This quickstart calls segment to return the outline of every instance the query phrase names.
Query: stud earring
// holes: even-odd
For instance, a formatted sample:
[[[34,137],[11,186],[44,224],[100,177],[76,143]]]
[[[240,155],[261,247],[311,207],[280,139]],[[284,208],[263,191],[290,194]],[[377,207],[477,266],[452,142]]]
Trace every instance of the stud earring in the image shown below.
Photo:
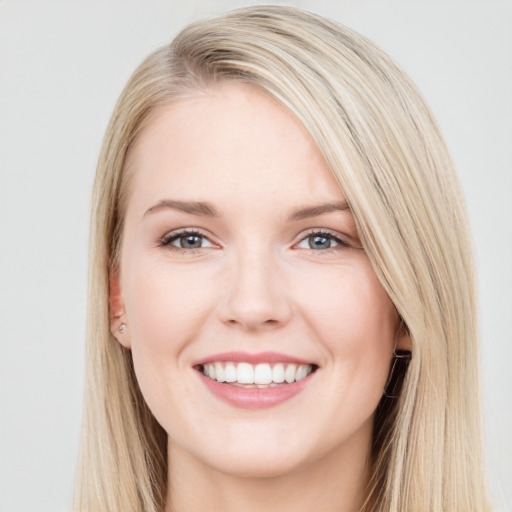
[[[119,329],[118,329],[120,333],[124,333],[126,331],[126,327],[127,327],[125,323],[122,323],[119,327]]]

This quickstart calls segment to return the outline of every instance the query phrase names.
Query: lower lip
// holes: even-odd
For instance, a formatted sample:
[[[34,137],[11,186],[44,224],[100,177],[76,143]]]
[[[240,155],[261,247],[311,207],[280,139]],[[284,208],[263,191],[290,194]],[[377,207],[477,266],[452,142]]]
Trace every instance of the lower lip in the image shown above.
[[[289,384],[284,384],[273,387],[263,388],[251,388],[239,387],[225,383],[220,383],[203,375],[199,370],[197,373],[210,392],[223,401],[238,408],[253,409],[267,408],[275,406],[288,400],[300,393],[311,381],[314,372],[309,375],[300,381]]]

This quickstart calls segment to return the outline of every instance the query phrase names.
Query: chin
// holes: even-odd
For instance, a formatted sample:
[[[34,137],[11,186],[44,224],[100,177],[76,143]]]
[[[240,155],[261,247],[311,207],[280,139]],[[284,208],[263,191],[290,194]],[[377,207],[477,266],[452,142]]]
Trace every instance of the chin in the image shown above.
[[[225,474],[242,478],[261,479],[282,477],[300,470],[303,466],[308,465],[300,457],[281,454],[269,453],[260,449],[258,454],[246,453],[242,455],[226,457],[222,460],[208,461],[213,469]]]
[[[314,449],[308,449],[307,439],[286,435],[270,435],[260,432],[254,432],[235,435],[231,431],[232,435],[226,436],[214,443],[198,444],[191,451],[198,462],[224,474],[246,478],[276,478],[298,471],[307,466],[314,460],[321,457],[321,453],[313,453]]]

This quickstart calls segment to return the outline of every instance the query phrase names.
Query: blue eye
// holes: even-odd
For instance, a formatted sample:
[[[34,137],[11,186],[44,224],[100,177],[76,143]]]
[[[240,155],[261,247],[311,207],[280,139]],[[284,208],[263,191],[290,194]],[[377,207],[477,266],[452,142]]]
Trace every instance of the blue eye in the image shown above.
[[[348,244],[333,234],[328,232],[313,232],[300,241],[297,247],[309,249],[319,251],[326,250],[337,247],[348,247]]]
[[[180,231],[182,232],[172,233],[164,237],[160,242],[162,246],[172,246],[172,248],[187,249],[191,250],[214,246],[205,236],[198,232],[194,231]]]
[[[333,241],[332,239],[326,236],[322,235],[312,235],[307,238],[308,242],[309,248],[317,250],[331,248]]]

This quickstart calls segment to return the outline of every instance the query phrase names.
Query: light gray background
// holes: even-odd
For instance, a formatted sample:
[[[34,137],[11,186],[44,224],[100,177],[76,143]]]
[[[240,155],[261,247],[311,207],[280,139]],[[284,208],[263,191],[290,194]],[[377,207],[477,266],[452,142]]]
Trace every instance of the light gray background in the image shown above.
[[[101,138],[116,99],[133,69],[151,50],[168,41],[187,22],[222,10],[251,3],[239,1],[127,1],[0,0],[0,510],[4,512],[52,512],[69,510],[81,418],[89,199]],[[512,510],[512,148],[512,2],[503,0],[457,0],[445,1],[393,0],[299,1],[286,2],[330,16],[372,38],[406,69],[423,91],[441,125],[458,168],[468,200],[478,262],[480,284],[484,406],[490,477],[497,511]]]

